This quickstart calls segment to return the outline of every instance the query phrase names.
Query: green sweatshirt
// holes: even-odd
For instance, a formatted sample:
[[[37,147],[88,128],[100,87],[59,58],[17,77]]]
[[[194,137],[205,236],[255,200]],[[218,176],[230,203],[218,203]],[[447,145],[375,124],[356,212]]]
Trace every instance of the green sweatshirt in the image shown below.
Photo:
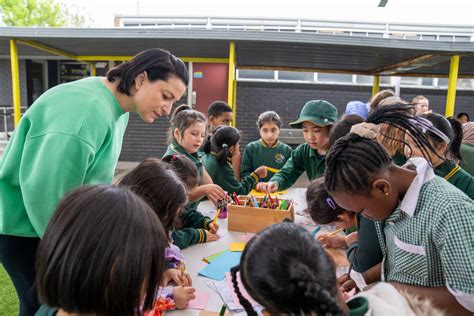
[[[461,163],[461,167],[468,173],[472,176],[474,176],[474,145],[465,143],[462,143],[460,148],[463,159],[463,162]]]
[[[472,176],[454,162],[450,160],[447,160],[435,168],[434,169],[435,174],[445,179],[452,184],[462,191],[472,199],[474,199],[474,177]]]
[[[22,118],[7,146],[0,162],[0,234],[27,237],[42,237],[56,204],[66,192],[85,184],[111,183],[121,149],[123,137],[128,121],[129,115],[124,113],[114,96],[102,83],[98,77],[91,77],[52,88],[39,97],[28,110]]]
[[[197,211],[197,207],[200,201],[200,200],[188,203],[180,214],[180,223],[181,229],[172,232],[173,243],[181,249],[183,249],[191,245],[198,243],[203,243],[207,241],[205,230],[209,230],[209,226],[211,222],[211,219]],[[163,157],[171,155],[182,154],[194,162],[198,170],[201,183],[202,185],[203,173],[203,168],[201,152],[190,154],[175,141],[168,146],[168,148]]]
[[[208,173],[212,179],[214,183],[218,185],[225,191],[231,194],[234,192],[238,195],[246,195],[252,190],[259,179],[258,175],[254,171],[241,179],[243,180],[239,182],[235,177],[232,167],[230,159],[223,165],[219,164],[215,153],[211,152],[203,157],[203,163]]]
[[[292,151],[291,147],[284,143],[277,141],[274,146],[270,147],[265,144],[262,139],[250,143],[246,145],[242,161],[241,172],[242,178],[249,175],[259,167],[263,165],[280,170],[283,167],[290,156]],[[265,182],[269,181],[274,173],[269,171],[267,177],[261,179]]]
[[[282,169],[270,179],[271,182],[275,182],[278,186],[278,190],[284,190],[292,186],[297,180],[302,173],[306,171],[309,179],[311,181],[324,174],[325,166],[325,156],[319,155],[316,150],[312,148],[306,143],[300,145],[294,150],[292,152],[289,158]]]

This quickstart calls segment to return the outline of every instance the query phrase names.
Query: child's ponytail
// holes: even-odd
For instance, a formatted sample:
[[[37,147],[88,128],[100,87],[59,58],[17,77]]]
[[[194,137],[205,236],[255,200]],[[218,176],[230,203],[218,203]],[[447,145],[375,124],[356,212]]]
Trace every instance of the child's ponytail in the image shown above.
[[[453,159],[456,160],[458,164],[459,163],[463,161],[463,158],[461,152],[461,147],[463,136],[463,126],[458,120],[453,117],[451,117],[447,118],[447,119],[451,125],[453,132],[453,137],[451,141],[449,149]]]
[[[230,147],[235,146],[239,142],[240,138],[240,133],[236,128],[228,126],[218,126],[214,131],[210,139],[210,149],[206,146],[209,146],[207,141],[204,148],[210,152],[214,152],[217,160],[220,165],[225,165],[228,158],[233,157],[230,151]]]
[[[212,149],[212,144],[211,144],[212,139],[211,135],[207,135],[202,146],[203,151],[207,154],[211,153]]]
[[[252,316],[256,316],[258,315],[256,311],[253,308],[251,304],[242,294],[239,288],[238,282],[237,279],[237,272],[238,272],[240,268],[239,266],[234,266],[236,267],[231,268],[231,272],[232,282],[235,293],[236,293],[240,303],[244,309],[247,315]]]

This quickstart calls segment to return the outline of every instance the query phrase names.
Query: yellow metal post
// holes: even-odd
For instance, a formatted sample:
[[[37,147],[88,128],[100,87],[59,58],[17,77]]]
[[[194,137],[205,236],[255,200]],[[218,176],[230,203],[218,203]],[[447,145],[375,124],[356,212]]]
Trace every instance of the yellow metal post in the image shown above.
[[[374,75],[373,79],[372,96],[373,96],[379,92],[380,86],[380,75]]]
[[[459,55],[451,56],[450,67],[449,77],[448,84],[448,91],[446,103],[445,116],[448,117],[454,115],[455,101],[456,93],[456,87],[457,83],[459,66],[460,57]]]
[[[233,107],[232,105],[233,113],[233,119],[232,126],[235,127],[236,127],[236,108],[237,90],[237,84],[236,75],[234,75],[233,86]]]
[[[96,76],[96,68],[95,64],[90,64],[91,70],[91,76]]]
[[[11,62],[12,84],[13,99],[14,117],[14,126],[16,127],[20,120],[21,116],[20,93],[19,65],[18,60],[18,53],[17,44],[16,40],[12,39],[10,41],[10,56]]]
[[[227,103],[233,107],[233,90],[234,84],[235,62],[235,46],[234,42],[230,42],[229,51],[228,75],[228,98]]]

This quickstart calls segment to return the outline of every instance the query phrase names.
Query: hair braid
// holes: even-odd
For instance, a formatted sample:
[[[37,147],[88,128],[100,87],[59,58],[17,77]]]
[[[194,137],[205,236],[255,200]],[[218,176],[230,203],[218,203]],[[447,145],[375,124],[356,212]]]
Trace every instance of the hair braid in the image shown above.
[[[243,306],[246,313],[251,316],[256,316],[258,315],[254,309],[253,308],[250,302],[244,297],[240,291],[237,280],[237,272],[238,272],[240,268],[239,266],[234,266],[236,267],[231,268],[231,274],[233,286],[238,298],[241,305]]]

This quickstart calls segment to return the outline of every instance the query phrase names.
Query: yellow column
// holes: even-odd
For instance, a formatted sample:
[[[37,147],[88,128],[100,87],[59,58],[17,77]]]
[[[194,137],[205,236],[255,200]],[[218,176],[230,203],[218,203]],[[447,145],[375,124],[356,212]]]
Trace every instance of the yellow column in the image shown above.
[[[96,76],[96,68],[95,64],[91,63],[93,64],[90,64],[91,70],[91,76]]]
[[[235,127],[236,127],[236,107],[237,89],[237,84],[236,75],[234,74],[233,87],[233,107],[232,105],[233,111],[233,119],[232,126]]]
[[[235,69],[235,46],[234,42],[230,42],[229,50],[228,75],[228,98],[227,102],[233,109],[233,124],[235,127],[235,111],[234,96],[234,91]]]
[[[374,75],[373,79],[372,96],[373,96],[379,92],[380,84],[380,75]]]
[[[18,60],[18,53],[17,44],[16,40],[10,39],[10,56],[11,62],[12,84],[13,101],[14,113],[14,126],[16,127],[20,120],[21,116],[20,93],[19,65]]]
[[[448,86],[448,91],[446,103],[445,116],[448,117],[454,115],[455,101],[456,93],[456,87],[457,83],[459,66],[460,57],[459,55],[451,56],[450,68]]]

